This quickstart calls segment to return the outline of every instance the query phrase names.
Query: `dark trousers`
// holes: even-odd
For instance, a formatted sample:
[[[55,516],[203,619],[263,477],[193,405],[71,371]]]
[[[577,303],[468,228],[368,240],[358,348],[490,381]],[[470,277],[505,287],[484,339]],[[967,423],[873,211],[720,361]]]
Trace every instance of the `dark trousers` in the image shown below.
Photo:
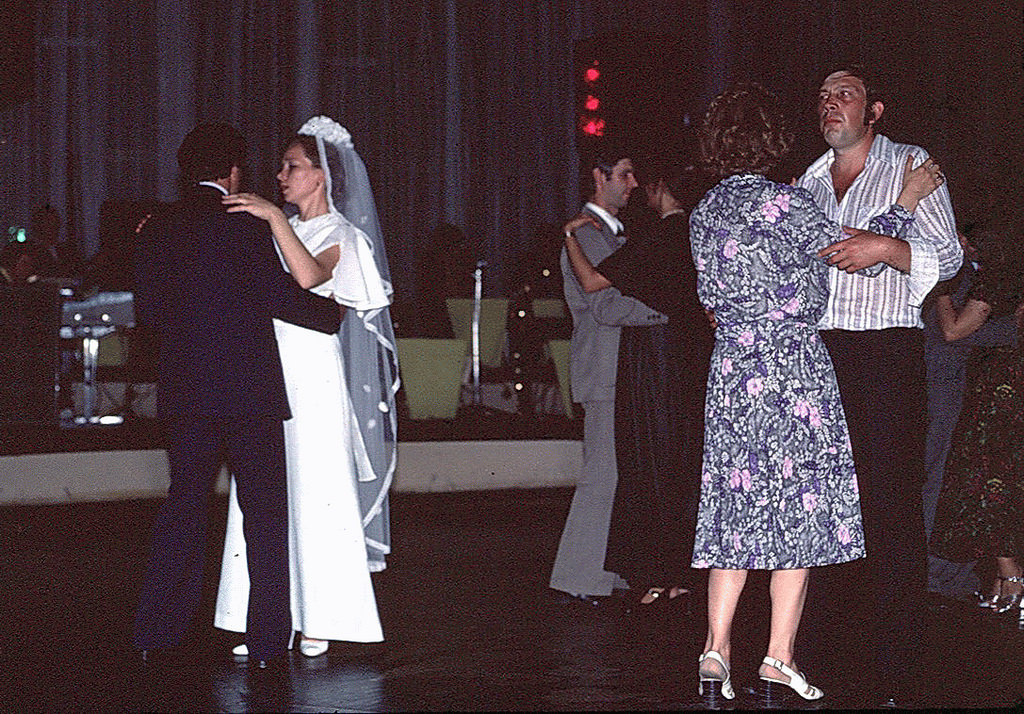
[[[134,642],[137,649],[179,646],[200,602],[205,551],[209,495],[224,458],[236,480],[246,542],[248,567],[251,580],[246,639],[251,658],[266,659],[285,653],[291,633],[287,516],[287,489],[282,421],[278,417],[240,420],[175,420],[168,424],[169,442],[170,490],[155,523],[152,550],[136,617]]]
[[[922,506],[926,420],[926,388],[922,330],[909,328],[856,332],[836,330],[822,332],[834,365],[851,438],[859,486],[867,557],[848,568],[836,569],[837,576],[848,580],[847,585],[863,597],[874,636],[864,640],[872,648],[880,684],[891,691],[898,689],[908,667],[917,659],[915,649],[920,639],[920,613],[926,585],[926,550]]]

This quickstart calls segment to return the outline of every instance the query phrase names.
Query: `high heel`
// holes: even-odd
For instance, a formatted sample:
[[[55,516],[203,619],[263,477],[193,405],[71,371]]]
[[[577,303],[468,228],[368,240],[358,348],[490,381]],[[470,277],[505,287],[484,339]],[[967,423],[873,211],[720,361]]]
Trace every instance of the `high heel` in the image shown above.
[[[690,601],[692,593],[692,589],[681,586],[663,587],[655,586],[650,588],[638,597],[634,596],[627,600],[624,611],[625,615],[662,613],[667,612],[675,604],[681,605],[687,615],[692,614]],[[679,591],[674,597],[670,594],[673,589]],[[649,602],[643,602],[644,598],[650,598]]]
[[[766,656],[763,660],[763,665],[776,669],[788,678],[788,681],[779,680],[763,675],[759,675],[762,683],[761,689],[763,701],[772,701],[772,706],[779,701],[782,692],[778,691],[778,687],[787,687],[806,700],[816,700],[824,697],[824,692],[819,688],[813,686],[808,683],[802,673],[788,666],[780,660]]]
[[[977,607],[991,609],[995,607],[999,599],[999,593],[987,595],[979,591],[975,591],[974,594],[977,600]]]
[[[1024,599],[1021,592],[1017,592],[1007,596],[1000,595],[992,606],[997,614],[1001,614],[1015,609],[1024,610]],[[1009,582],[1024,585],[1024,576],[999,576],[1001,582],[1000,589],[1000,594],[1002,591],[1002,582]]]
[[[735,693],[731,683],[731,676],[722,656],[716,651],[710,650],[700,656],[698,660],[699,668],[698,672],[699,678],[699,694],[704,697],[705,703],[709,708],[715,708],[720,704],[719,697],[729,700],[735,699]],[[702,674],[700,666],[707,660],[717,663],[721,667],[725,674],[724,680],[714,676]]]

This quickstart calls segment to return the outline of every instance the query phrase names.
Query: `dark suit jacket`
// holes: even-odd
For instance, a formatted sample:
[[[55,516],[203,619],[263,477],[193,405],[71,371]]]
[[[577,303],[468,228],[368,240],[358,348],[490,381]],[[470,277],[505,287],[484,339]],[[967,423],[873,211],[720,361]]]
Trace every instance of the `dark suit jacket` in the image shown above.
[[[213,187],[194,186],[157,221],[149,223],[140,238],[135,257],[136,288],[135,301],[137,323],[151,327],[158,342],[157,400],[160,416],[205,418],[290,417],[279,354],[272,324],[272,316],[327,333],[338,330],[341,315],[336,304],[300,288],[282,268],[267,223],[246,213],[227,214],[220,201],[222,194]]]

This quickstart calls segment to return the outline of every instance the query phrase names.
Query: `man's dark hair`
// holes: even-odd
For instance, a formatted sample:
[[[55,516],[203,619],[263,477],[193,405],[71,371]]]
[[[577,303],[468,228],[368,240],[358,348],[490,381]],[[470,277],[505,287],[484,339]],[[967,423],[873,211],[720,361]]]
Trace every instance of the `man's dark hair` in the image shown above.
[[[873,120],[877,123],[881,121],[881,117],[875,115],[873,106],[877,101],[885,104],[884,93],[877,75],[863,65],[856,63],[837,67],[826,76],[829,76],[841,72],[861,80],[865,88],[866,97],[864,122],[866,126]]]
[[[589,175],[594,168],[599,168],[606,178],[610,178],[617,163],[624,159],[632,158],[632,150],[624,141],[614,140],[606,140],[599,146],[595,147],[587,152],[584,158],[584,164]]]
[[[205,123],[197,126],[184,138],[177,152],[177,159],[183,180],[191,183],[207,180],[215,180],[228,177],[233,166],[243,167],[247,150],[245,140],[235,128],[223,123]]]

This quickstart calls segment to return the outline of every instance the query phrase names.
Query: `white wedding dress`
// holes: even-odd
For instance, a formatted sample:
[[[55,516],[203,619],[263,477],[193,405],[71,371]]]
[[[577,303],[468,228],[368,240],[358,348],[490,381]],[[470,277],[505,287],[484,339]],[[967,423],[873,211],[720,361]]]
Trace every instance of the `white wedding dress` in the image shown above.
[[[289,544],[292,628],[309,638],[375,643],[383,639],[368,563],[356,482],[374,478],[353,412],[344,376],[344,366],[338,337],[274,320],[292,418],[284,422],[289,500]],[[338,213],[330,213],[305,221],[289,219],[293,229],[313,256],[334,245],[340,246],[340,257],[331,279],[312,290],[351,308],[349,312],[386,306],[388,301],[368,246],[356,228]],[[245,632],[249,587],[241,513],[233,479],[230,486],[228,520],[214,625],[220,629]]]

